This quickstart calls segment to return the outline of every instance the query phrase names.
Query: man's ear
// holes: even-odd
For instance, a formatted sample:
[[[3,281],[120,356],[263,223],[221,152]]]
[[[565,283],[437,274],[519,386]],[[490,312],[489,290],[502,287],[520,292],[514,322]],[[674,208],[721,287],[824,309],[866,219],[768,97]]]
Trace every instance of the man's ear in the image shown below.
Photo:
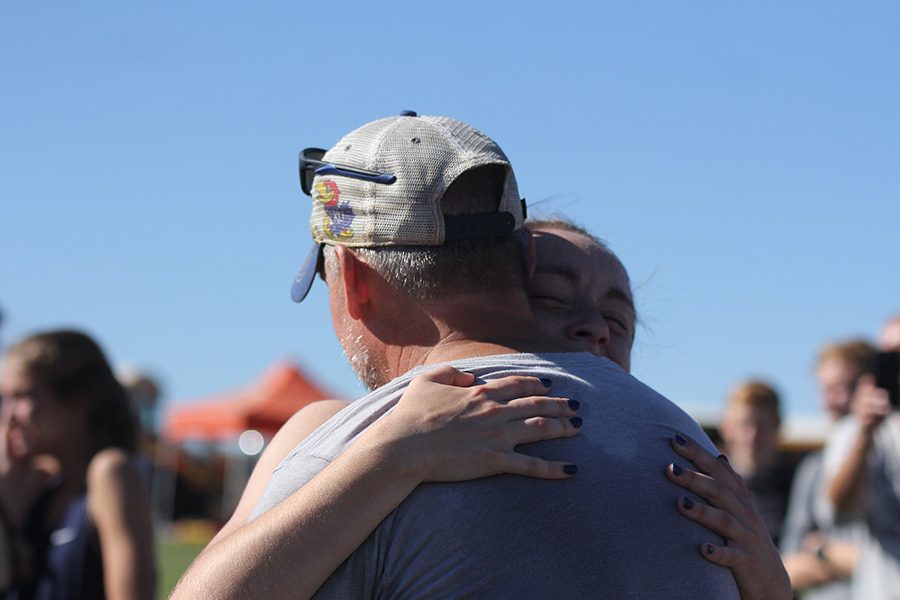
[[[360,320],[364,315],[369,304],[370,296],[370,270],[367,264],[348,248],[340,245],[334,245],[334,252],[340,268],[340,274],[343,284],[343,292],[345,296],[345,303],[348,315],[355,320]]]

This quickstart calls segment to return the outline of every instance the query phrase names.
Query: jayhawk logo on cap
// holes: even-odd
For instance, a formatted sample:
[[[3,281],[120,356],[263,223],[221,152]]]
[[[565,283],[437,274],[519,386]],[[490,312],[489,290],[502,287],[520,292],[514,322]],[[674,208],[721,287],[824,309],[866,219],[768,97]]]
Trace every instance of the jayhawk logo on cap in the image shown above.
[[[332,239],[347,238],[352,237],[353,233],[350,229],[355,215],[348,202],[340,202],[340,189],[334,181],[329,179],[320,179],[314,186],[313,198],[322,204],[325,214],[323,225],[325,235]]]

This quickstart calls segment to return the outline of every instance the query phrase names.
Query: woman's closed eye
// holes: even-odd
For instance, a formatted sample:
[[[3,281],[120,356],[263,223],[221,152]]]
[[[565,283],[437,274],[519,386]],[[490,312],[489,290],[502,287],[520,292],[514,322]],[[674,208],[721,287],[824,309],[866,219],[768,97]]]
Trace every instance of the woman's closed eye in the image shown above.
[[[627,337],[633,337],[633,328],[634,318],[626,314],[616,311],[612,312],[604,312],[602,315],[609,325],[610,331],[618,335],[621,335]]]
[[[534,303],[543,308],[547,308],[551,309],[556,308],[563,309],[569,307],[571,303],[568,299],[558,294],[549,294],[533,292],[529,294],[529,300]]]
[[[627,334],[629,328],[626,320],[622,317],[618,315],[604,314],[603,317],[610,324],[610,328],[618,333]]]

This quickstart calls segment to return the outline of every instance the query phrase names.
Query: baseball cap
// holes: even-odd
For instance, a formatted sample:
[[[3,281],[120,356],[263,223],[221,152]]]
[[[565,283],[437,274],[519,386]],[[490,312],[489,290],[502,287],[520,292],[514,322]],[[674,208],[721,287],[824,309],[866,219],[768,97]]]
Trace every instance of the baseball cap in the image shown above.
[[[507,235],[521,228],[525,218],[525,203],[519,196],[514,174],[507,157],[492,139],[465,123],[444,116],[420,116],[409,110],[400,115],[372,121],[347,134],[323,155],[321,150],[308,149],[300,153],[301,186],[309,190],[313,206],[309,227],[314,244],[291,288],[292,300],[302,302],[314,282],[323,244],[359,247],[406,246],[438,246],[452,240],[493,238]],[[444,216],[441,210],[441,199],[452,183],[467,170],[487,165],[502,165],[507,174],[496,212],[461,216]]]

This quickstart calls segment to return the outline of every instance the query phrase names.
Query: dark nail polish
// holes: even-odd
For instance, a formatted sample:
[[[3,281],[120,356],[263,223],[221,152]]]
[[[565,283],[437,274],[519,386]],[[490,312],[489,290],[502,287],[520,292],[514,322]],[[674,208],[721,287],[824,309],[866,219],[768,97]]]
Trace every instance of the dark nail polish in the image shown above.
[[[576,474],[578,469],[576,465],[572,464],[568,464],[563,466],[563,469],[564,473],[569,474],[571,475]]]
[[[577,400],[569,399],[567,402],[569,407],[573,410],[579,410],[580,406],[580,404]]]
[[[723,454],[719,454],[717,457],[717,459],[727,463],[729,462],[727,456]]]
[[[550,388],[552,384],[552,381],[548,378],[540,378],[540,381],[545,387]]]
[[[682,505],[684,509],[688,510],[692,509],[694,505],[693,501],[686,497],[682,499]]]
[[[672,471],[675,476],[679,476],[682,474],[683,470],[678,464],[673,463],[672,466]]]
[[[711,544],[707,543],[705,546],[705,551],[707,555],[709,555],[713,554],[714,550],[714,548]]]
[[[682,436],[678,434],[677,433],[674,437],[675,442],[679,445],[682,446],[686,446],[687,444],[687,440]]]
[[[582,418],[578,417],[573,417],[569,419],[571,424],[576,428],[578,428],[582,427],[583,423],[583,422]]]

